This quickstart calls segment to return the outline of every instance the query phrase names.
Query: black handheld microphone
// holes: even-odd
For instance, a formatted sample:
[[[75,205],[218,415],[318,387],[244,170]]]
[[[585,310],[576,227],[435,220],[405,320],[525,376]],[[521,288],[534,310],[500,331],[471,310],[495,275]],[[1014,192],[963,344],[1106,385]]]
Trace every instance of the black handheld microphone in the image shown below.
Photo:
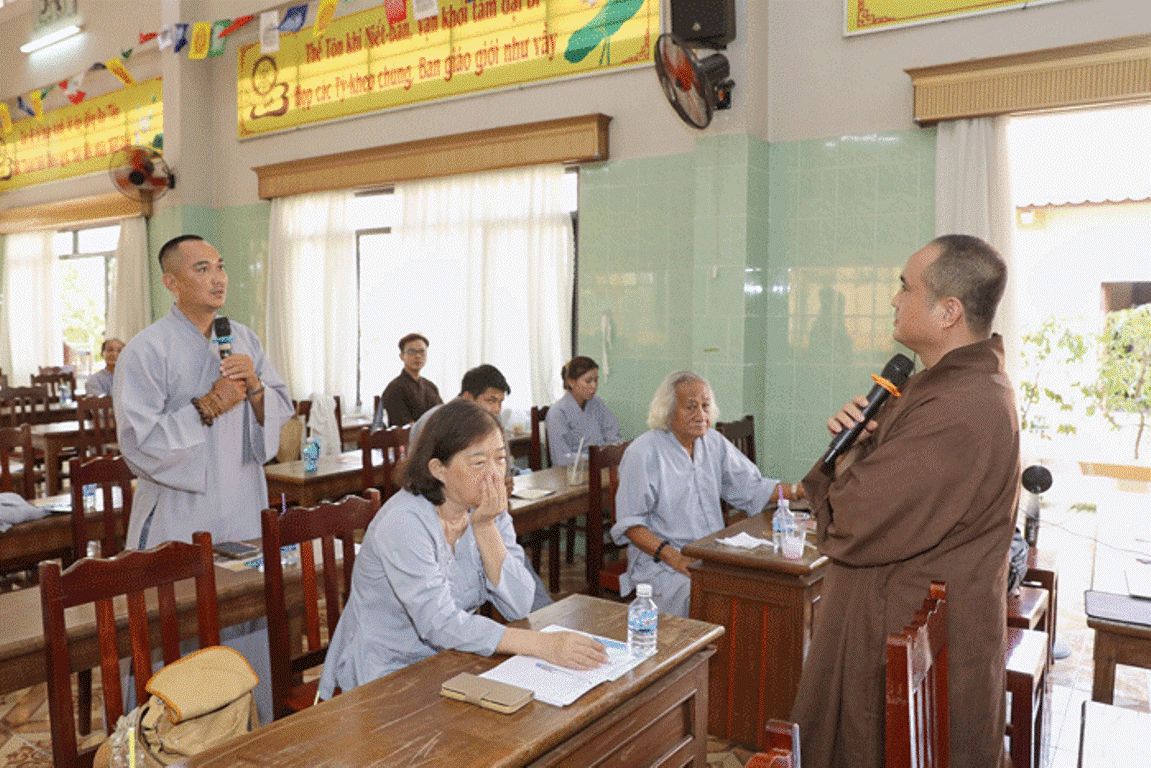
[[[216,317],[213,322],[215,340],[218,346],[218,350],[221,361],[232,354],[231,344],[234,339],[231,329],[230,322],[227,317]]]
[[[914,363],[903,354],[896,354],[887,364],[880,375],[872,374],[875,385],[867,396],[867,405],[862,409],[863,419],[850,429],[844,429],[834,436],[822,461],[826,466],[833,466],[836,459],[850,448],[859,435],[891,394],[900,396],[899,389],[906,381],[913,369]]]

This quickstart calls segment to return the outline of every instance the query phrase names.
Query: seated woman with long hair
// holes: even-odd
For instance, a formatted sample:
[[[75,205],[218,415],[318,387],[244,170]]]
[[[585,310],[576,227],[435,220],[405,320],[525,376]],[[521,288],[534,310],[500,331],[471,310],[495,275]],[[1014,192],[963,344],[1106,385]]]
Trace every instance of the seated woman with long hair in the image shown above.
[[[525,617],[531,607],[534,585],[514,533],[505,491],[506,454],[502,428],[495,418],[471,401],[454,400],[435,411],[424,427],[402,472],[403,489],[392,496],[370,524],[354,566],[349,599],[332,638],[320,684],[320,698],[330,698],[335,688],[348,690],[449,648],[485,655],[523,653],[576,669],[591,669],[607,661],[605,649],[589,637],[571,632],[548,633],[508,627],[475,613],[489,599],[508,620]]]

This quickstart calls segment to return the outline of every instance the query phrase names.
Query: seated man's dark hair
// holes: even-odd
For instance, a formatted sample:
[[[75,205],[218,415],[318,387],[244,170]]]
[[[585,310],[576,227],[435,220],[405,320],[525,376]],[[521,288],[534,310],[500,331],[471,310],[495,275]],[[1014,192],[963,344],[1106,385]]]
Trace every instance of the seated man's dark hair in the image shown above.
[[[408,333],[399,340],[398,347],[402,354],[406,345],[414,341],[419,340],[423,341],[426,346],[430,346],[430,343],[426,337],[419,333]]]
[[[510,395],[511,390],[504,376],[495,366],[488,364],[483,364],[467,371],[462,378],[461,387],[461,394],[466,392],[475,398],[479,398],[489,389],[496,389]]]

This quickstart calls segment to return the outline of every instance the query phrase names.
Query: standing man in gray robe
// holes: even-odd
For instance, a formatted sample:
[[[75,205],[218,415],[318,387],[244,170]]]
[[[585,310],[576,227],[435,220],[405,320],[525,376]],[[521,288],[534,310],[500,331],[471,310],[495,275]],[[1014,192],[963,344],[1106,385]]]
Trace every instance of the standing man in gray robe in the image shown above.
[[[114,377],[113,398],[120,451],[138,479],[127,535],[128,547],[146,549],[168,540],[190,541],[194,531],[208,531],[216,543],[261,537],[259,512],[269,504],[263,464],[277,452],[280,428],[293,412],[286,385],[267,360],[256,335],[249,328],[232,322],[231,354],[223,359],[213,333],[213,322],[226,301],[227,279],[223,258],[216,249],[197,235],[184,235],[167,242],[158,253],[165,285],[175,298],[170,313],[133,337],[120,354]],[[237,640],[249,642],[234,646],[249,658],[261,678],[261,688],[268,682],[266,630]],[[267,721],[269,699],[260,703],[261,719]]]
[[[995,768],[1005,764],[1005,650],[1007,553],[1012,535],[1020,477],[1018,423],[1011,384],[1004,372],[1002,339],[989,331],[1006,279],[1006,266],[997,252],[978,238],[952,234],[934,240],[909,258],[895,298],[894,338],[919,355],[926,369],[908,379],[899,398],[891,398],[866,426],[858,442],[830,469],[820,460],[802,482],[818,521],[819,551],[828,557],[820,602],[792,716],[799,723],[805,765],[833,768],[877,768],[885,763],[885,637],[901,631],[914,617],[934,580],[947,583],[950,766],[954,768]],[[860,395],[827,421],[834,435],[862,420],[866,398]]]

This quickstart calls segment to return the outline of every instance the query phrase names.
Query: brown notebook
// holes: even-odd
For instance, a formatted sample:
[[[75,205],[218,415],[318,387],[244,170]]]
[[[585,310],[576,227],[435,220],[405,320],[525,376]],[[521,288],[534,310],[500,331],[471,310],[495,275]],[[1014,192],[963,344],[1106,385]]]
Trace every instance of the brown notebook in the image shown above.
[[[517,711],[534,698],[533,691],[505,683],[486,679],[470,673],[460,673],[442,684],[441,694],[449,698],[468,702],[495,711],[507,714]]]

